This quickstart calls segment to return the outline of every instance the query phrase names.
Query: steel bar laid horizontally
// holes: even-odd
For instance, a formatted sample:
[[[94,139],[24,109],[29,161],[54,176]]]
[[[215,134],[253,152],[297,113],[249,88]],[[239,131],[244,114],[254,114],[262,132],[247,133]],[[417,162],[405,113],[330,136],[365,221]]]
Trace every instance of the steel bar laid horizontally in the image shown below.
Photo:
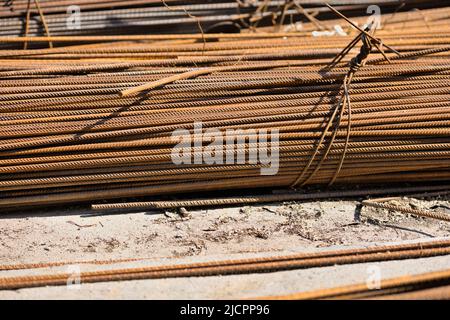
[[[398,245],[375,246],[366,248],[295,254],[293,255],[255,258],[236,260],[213,261],[196,263],[141,267],[84,272],[80,273],[80,282],[85,283],[147,279],[155,279],[181,277],[211,276],[270,272],[349,264],[410,259],[448,255],[450,251],[450,245],[449,240],[437,240],[433,241]],[[6,290],[54,285],[66,285],[71,274],[62,273],[26,276],[6,277],[0,277],[0,290]],[[0,266],[0,270],[15,270],[33,268],[42,268],[63,265],[65,264],[60,262],[29,265],[12,265]],[[107,264],[125,262],[123,260],[115,261],[87,261],[75,263]],[[449,277],[442,279],[448,285]],[[310,296],[322,297],[322,293]],[[140,259],[131,259],[128,261],[135,261]]]
[[[261,297],[257,299],[291,300],[344,299],[415,299],[449,299],[450,269],[414,275],[401,276],[394,278],[382,280],[379,288],[371,288],[365,283],[358,284],[326,289],[321,289],[309,292],[301,292],[283,296]]]
[[[311,0],[301,1],[302,5],[286,5],[290,1],[280,0],[241,1],[229,0],[200,1],[156,0],[79,0],[63,1],[47,0],[31,1],[30,5],[27,0],[5,1],[5,5],[0,6],[0,36],[43,36],[48,34],[60,36],[65,35],[138,34],[149,34],[188,33],[199,32],[199,22],[205,32],[234,32],[247,28],[266,27],[272,23],[276,22],[272,29],[277,30],[291,28],[294,23],[311,21],[309,28],[314,27],[324,31],[325,27],[322,21],[331,19],[327,8],[323,6],[323,1]],[[394,12],[399,4],[397,0],[380,0],[374,1],[360,0],[356,1],[344,0],[332,0],[328,2],[346,14],[354,15],[365,9],[370,5],[381,5],[389,12]],[[404,4],[404,10],[426,7],[428,0],[414,0]],[[438,2],[435,7],[441,6]]]

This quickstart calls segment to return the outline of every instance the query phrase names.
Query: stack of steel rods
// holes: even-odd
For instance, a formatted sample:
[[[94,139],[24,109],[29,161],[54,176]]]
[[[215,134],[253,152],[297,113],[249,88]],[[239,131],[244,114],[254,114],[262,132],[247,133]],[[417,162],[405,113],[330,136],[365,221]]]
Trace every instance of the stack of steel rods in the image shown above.
[[[109,199],[169,194],[266,187],[301,187],[306,185],[438,181],[450,180],[450,108],[449,103],[450,47],[448,8],[399,13],[375,35],[400,54],[373,49],[365,65],[356,72],[348,92],[351,99],[351,113],[346,109],[331,122],[344,94],[343,81],[349,70],[348,62],[361,50],[357,44],[334,68],[327,68],[335,56],[353,40],[357,30],[347,36],[313,37],[310,32],[284,33],[203,34],[155,36],[72,38],[66,40],[80,44],[48,49],[18,50],[0,50],[0,107],[2,111],[0,127],[0,208],[13,208],[99,201]],[[226,129],[252,130],[233,139],[233,149],[223,151],[223,160],[227,155],[234,160],[226,163],[175,164],[171,155],[179,141],[171,137],[176,129],[186,130],[179,138],[192,139],[192,159],[211,151],[209,142],[195,135],[194,126],[200,122],[203,134],[209,128],[225,134]],[[279,165],[275,175],[261,175],[262,169],[271,166],[254,160],[255,151],[271,154],[275,141],[262,145],[255,137],[263,129],[271,133],[279,132]],[[0,38],[0,43],[40,42],[55,38]],[[237,153],[244,150],[247,157],[243,163],[237,162]],[[403,25],[407,27],[392,32],[389,27]]]
[[[133,0],[102,0],[98,1],[86,0],[62,1],[46,0],[31,0],[30,5],[28,0],[17,0],[6,3],[0,7],[0,36],[45,36],[47,31],[43,27],[43,18],[39,13],[34,3],[37,1],[51,35],[127,34],[170,33],[186,33],[199,32],[198,23],[201,23],[205,32],[216,30],[227,31],[238,31],[242,28],[267,26],[274,24],[279,26],[289,22],[286,26],[299,22],[306,22],[312,19],[315,23],[314,28],[319,25],[318,21],[327,20],[331,17],[328,10],[321,1],[301,1],[302,7],[290,5],[286,6],[287,1],[283,0],[236,1],[232,0],[200,1],[193,0],[189,1]],[[366,9],[368,5],[382,5],[384,10],[392,13],[399,4],[397,0],[360,1],[344,0],[328,1],[346,14],[357,14]],[[420,8],[428,6],[429,1],[423,0],[408,1],[404,9],[410,9],[414,6]],[[74,19],[73,14],[80,11],[79,26],[73,26]]]
[[[55,2],[40,0],[42,9],[45,14],[45,20],[52,35],[110,34],[144,33],[159,33],[164,29],[165,33],[184,32],[198,32],[196,20],[186,14],[184,9],[196,16],[204,23],[206,27],[225,20],[236,20],[239,16],[236,12],[237,4],[233,1],[225,1],[221,3],[202,3],[198,1],[190,1],[187,5],[180,6],[181,1],[167,1],[166,5],[173,6],[173,10],[168,10],[161,0],[147,1],[102,1],[93,3],[93,1],[74,1],[51,5]],[[4,11],[0,15],[0,36],[24,36],[23,28],[26,23],[26,14],[27,0],[19,4],[14,3],[12,11],[4,7]],[[42,25],[42,18],[33,10],[34,15],[28,22],[28,36],[45,35]],[[80,13],[80,27],[70,25],[73,9]]]

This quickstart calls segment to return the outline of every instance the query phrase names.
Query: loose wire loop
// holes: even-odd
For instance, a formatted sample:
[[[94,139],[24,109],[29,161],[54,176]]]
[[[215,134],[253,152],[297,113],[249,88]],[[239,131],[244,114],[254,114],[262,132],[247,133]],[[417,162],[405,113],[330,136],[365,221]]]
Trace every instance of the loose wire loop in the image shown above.
[[[44,13],[39,3],[39,0],[34,0],[35,5],[38,12],[40,16],[41,22],[43,26],[47,37],[51,37],[48,25],[46,21]],[[29,27],[31,16],[31,0],[28,0],[27,3],[25,27],[24,36],[28,38]],[[28,42],[26,41],[25,40],[23,49],[26,50],[28,47]],[[53,44],[51,40],[48,41],[49,45],[49,48],[53,48]]]
[[[349,71],[344,77],[342,86],[344,91],[337,104],[318,142],[314,151],[307,164],[303,169],[301,173],[291,185],[292,189],[299,185],[304,186],[311,180],[320,169],[327,158],[335,140],[346,108],[348,120],[347,129],[344,146],[337,169],[327,186],[332,186],[338,177],[343,166],[349,143],[351,132],[351,104],[349,91],[352,80],[355,74],[361,67],[365,65],[373,47],[375,46],[383,56],[386,61],[391,62],[385,54],[383,50],[383,44],[381,40],[376,38],[370,33],[373,25],[372,23],[363,30],[355,26],[360,32],[331,62],[327,69],[329,69],[337,65],[356,45],[359,41],[363,42],[358,55],[351,59],[349,63]],[[309,175],[305,180],[305,177],[307,173],[319,152],[328,132],[336,118],[339,111],[337,122],[327,147],[316,167]],[[327,5],[330,9],[352,25],[353,23],[331,6]],[[384,45],[396,54],[400,54],[394,49]]]
[[[350,60],[350,69],[348,73],[345,77],[343,82],[345,99],[342,109],[344,109],[346,103],[347,107],[347,116],[348,118],[347,133],[344,147],[338,167],[329,184],[330,187],[336,180],[340,172],[344,162],[347,151],[351,133],[351,104],[349,92],[350,85],[354,75],[366,62],[370,53],[372,49],[372,42],[364,35],[366,34],[361,34],[361,39],[363,44],[358,55]],[[339,123],[341,120],[339,118]]]

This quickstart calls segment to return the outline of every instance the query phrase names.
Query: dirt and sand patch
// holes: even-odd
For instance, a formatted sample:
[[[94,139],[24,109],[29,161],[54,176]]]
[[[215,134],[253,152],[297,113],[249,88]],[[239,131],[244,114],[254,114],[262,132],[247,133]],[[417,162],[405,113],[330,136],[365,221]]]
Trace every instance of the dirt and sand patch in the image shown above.
[[[157,214],[150,212],[124,213],[100,216],[86,216],[86,212],[82,212],[72,209],[48,211],[43,215],[35,211],[32,217],[19,214],[2,216],[0,227],[0,262],[4,264],[9,263],[50,261],[131,258],[143,257],[148,258],[195,256],[252,252],[273,252],[301,247],[308,248],[342,245],[362,245],[378,242],[387,242],[436,237],[450,236],[450,223],[377,208],[361,207],[358,201],[320,201],[301,203],[295,202],[202,210],[192,210],[184,217],[175,212],[168,212]],[[448,198],[428,200],[401,198],[390,201],[394,203],[422,209],[448,213],[450,205]]]

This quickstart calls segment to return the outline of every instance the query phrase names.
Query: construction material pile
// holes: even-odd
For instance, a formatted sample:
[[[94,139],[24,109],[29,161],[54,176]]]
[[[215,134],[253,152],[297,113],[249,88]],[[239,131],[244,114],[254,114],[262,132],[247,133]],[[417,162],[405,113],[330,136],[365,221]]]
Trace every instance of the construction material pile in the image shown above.
[[[1,109],[0,176],[0,208],[15,208],[72,203],[93,203],[106,199],[244,188],[275,187],[298,187],[312,185],[437,181],[450,180],[450,7],[417,11],[399,12],[382,16],[381,29],[357,29],[339,16],[321,23],[327,34],[313,36],[314,22],[304,23],[302,32],[247,31],[237,34],[147,35],[33,38],[0,38],[3,44],[44,43],[51,40],[56,47],[36,49],[7,49],[0,51],[0,105]],[[232,148],[220,147],[227,130],[235,130]],[[180,142],[188,142],[191,154],[179,151]],[[368,18],[364,16],[350,19],[362,26]],[[243,152],[245,161],[238,161],[238,154]],[[261,133],[267,133],[268,141],[262,141]],[[334,31],[337,24],[344,34]]]
[[[254,29],[274,24],[277,30],[285,29],[294,30],[298,27],[292,24],[303,21],[313,21],[312,27],[319,30],[324,30],[319,21],[333,17],[322,1],[312,0],[303,1],[283,0],[210,0],[206,1],[196,0],[183,1],[173,0],[63,0],[5,0],[0,9],[0,36],[51,36],[147,34],[194,33],[203,32],[238,32],[247,28]],[[332,0],[328,2],[347,15],[361,15],[371,5],[381,5],[385,11],[394,11],[399,5],[399,0]],[[431,1],[427,0],[411,0],[403,3],[402,10],[428,7]],[[434,6],[442,6],[435,3]]]
[[[234,1],[225,1],[206,3],[199,1],[180,1],[166,0],[166,6],[159,0],[129,0],[125,1],[109,0],[84,0],[58,1],[50,0],[44,1],[26,0],[18,1],[14,0],[0,8],[0,36],[23,36],[23,30],[30,36],[35,36],[53,35],[119,34],[142,33],[189,33],[198,32],[198,26],[195,20],[187,15],[186,11],[195,16],[204,23],[206,28],[220,22],[237,19],[238,15],[236,9],[240,6]],[[170,5],[170,10],[166,7]]]

